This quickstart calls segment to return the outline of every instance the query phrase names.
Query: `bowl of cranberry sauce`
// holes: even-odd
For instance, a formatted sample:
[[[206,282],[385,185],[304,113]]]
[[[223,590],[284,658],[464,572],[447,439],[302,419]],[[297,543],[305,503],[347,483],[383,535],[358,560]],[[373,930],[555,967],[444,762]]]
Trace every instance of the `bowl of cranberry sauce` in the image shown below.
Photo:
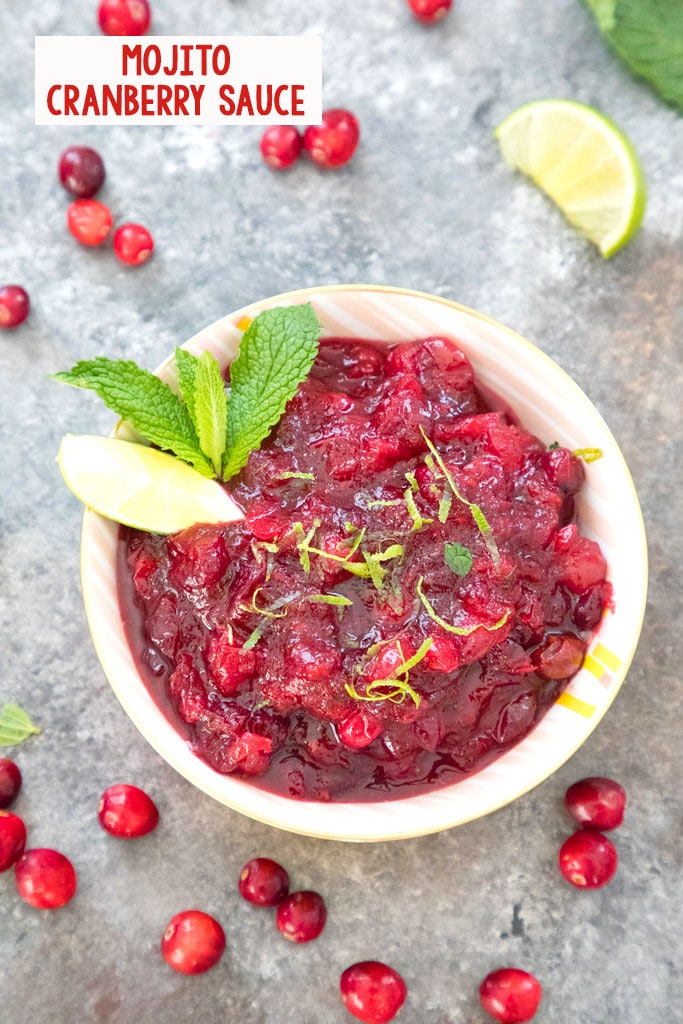
[[[567,760],[601,720],[626,675],[639,636],[648,582],[642,515],[628,470],[612,434],[585,395],[551,359],[509,329],[453,302],[415,292],[369,286],[338,286],[285,294],[239,310],[196,335],[185,347],[197,354],[209,349],[228,372],[241,338],[240,323],[269,307],[311,301],[323,329],[314,367],[269,438],[227,486],[244,512],[243,521],[223,526],[198,525],[171,537],[140,533],[86,512],[82,548],[82,577],[87,617],[101,663],[126,712],[157,751],[190,781],[221,802],[252,817],[303,834],[355,841],[392,839],[435,832],[486,814],[534,787]],[[173,383],[171,359],[157,372]]]

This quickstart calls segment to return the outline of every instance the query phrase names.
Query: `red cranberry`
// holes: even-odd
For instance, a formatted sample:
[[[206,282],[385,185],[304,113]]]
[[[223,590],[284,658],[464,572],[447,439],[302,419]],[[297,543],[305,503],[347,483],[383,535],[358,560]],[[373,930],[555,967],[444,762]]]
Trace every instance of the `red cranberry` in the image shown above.
[[[30,302],[28,294],[21,286],[15,285],[0,286],[0,329],[12,329],[17,327],[26,320],[30,311]]]
[[[151,11],[148,0],[102,0],[98,9],[98,19],[100,27],[105,34],[117,36],[134,35],[142,35],[147,32],[151,19]]]
[[[0,809],[5,809],[11,806],[18,795],[21,788],[22,780],[21,772],[16,764],[11,759],[0,758]]]
[[[367,746],[382,733],[382,724],[359,711],[353,711],[338,724],[338,732],[340,740],[347,746],[353,749],[361,749]]]
[[[413,13],[417,19],[426,24],[433,24],[443,19],[451,8],[452,4],[452,0],[408,0],[408,3]]]
[[[534,651],[532,657],[534,666],[539,674],[548,679],[566,679],[571,677],[580,669],[585,655],[586,643],[573,633],[548,634],[541,646]]]
[[[357,963],[347,968],[341,975],[340,988],[342,999],[347,1010],[354,1016],[367,1024],[384,1024],[394,1019],[406,999],[407,989],[404,980],[394,969],[379,961],[366,961]]]
[[[254,858],[247,863],[242,870],[238,884],[239,892],[247,901],[260,906],[275,906],[289,894],[289,876],[285,869],[275,861],[267,858]]]
[[[571,785],[565,795],[565,805],[570,814],[585,828],[602,831],[611,830],[620,826],[623,820],[626,798],[626,793],[622,786],[613,780],[603,777],[589,777]]]
[[[188,910],[179,913],[172,918],[162,938],[161,951],[164,958],[169,965],[181,973],[192,975],[204,973],[216,965],[223,954],[226,944],[225,934],[221,926],[212,916],[197,910]]]
[[[19,893],[26,902],[39,909],[55,909],[63,906],[69,902],[75,894],[77,886],[76,874],[70,860],[56,850],[38,848],[27,851],[15,865],[15,880]]]
[[[26,830],[23,820],[18,816],[8,811],[0,811],[0,872],[4,872],[17,862],[24,852],[26,840]]]
[[[113,220],[110,210],[103,204],[93,199],[80,199],[73,202],[67,210],[67,223],[69,231],[81,244],[89,246],[97,246],[103,243],[111,229]]]
[[[532,1019],[541,1001],[542,989],[536,978],[525,971],[514,968],[503,968],[489,974],[480,985],[480,999],[483,1007],[494,1019],[502,1024],[521,1024]]]
[[[286,938],[297,943],[303,943],[316,939],[322,931],[326,922],[326,907],[322,898],[318,893],[311,891],[298,891],[285,898],[278,906],[276,921],[277,927]]]
[[[273,169],[282,170],[290,168],[300,156],[303,144],[303,138],[294,126],[274,125],[266,129],[262,136],[260,143],[260,149],[264,162]]]
[[[348,110],[335,108],[323,112],[321,125],[308,127],[304,133],[303,146],[315,163],[324,168],[335,168],[343,165],[351,159],[359,141],[360,133],[359,123],[354,115]]]
[[[559,868],[565,879],[578,888],[597,889],[609,883],[617,869],[618,859],[616,850],[610,840],[598,832],[579,830],[566,840],[559,851]]]
[[[118,838],[137,838],[147,834],[155,829],[159,820],[159,812],[151,798],[142,790],[134,786],[125,784],[117,784],[110,787],[103,793],[98,806],[98,818],[102,827],[112,835]]]
[[[129,265],[139,265],[147,261],[152,255],[154,248],[154,243],[151,235],[146,228],[138,224],[131,223],[120,226],[115,233],[113,242],[114,252],[118,259]]]
[[[59,161],[58,170],[60,181],[66,190],[78,198],[92,198],[99,190],[105,181],[105,170],[103,161],[99,154],[90,147],[78,146],[71,146],[62,153]]]

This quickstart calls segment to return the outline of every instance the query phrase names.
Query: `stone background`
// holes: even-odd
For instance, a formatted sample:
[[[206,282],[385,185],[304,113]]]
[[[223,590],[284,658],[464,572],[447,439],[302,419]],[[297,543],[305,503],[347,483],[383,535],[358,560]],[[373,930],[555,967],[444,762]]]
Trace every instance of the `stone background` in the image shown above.
[[[3,0],[0,15],[0,282],[24,284],[34,304],[29,322],[1,337],[0,699],[22,702],[44,729],[42,735],[15,751],[26,781],[16,809],[27,821],[32,846],[56,846],[73,859],[81,882],[76,900],[56,913],[34,911],[18,898],[10,874],[0,879],[0,1019],[3,1024],[343,1024],[351,1019],[338,1001],[338,975],[351,961],[384,958],[406,977],[410,995],[399,1019],[406,1024],[485,1024],[476,989],[486,972],[505,963],[531,969],[545,986],[538,1024],[672,1024],[683,1019],[680,968],[681,771],[680,624],[680,356],[683,296],[683,121],[609,54],[579,0],[458,0],[448,20],[428,30],[412,20],[404,1],[172,0],[152,4],[158,34],[323,34],[324,104],[349,106],[362,121],[362,144],[349,167],[327,175],[304,163],[279,177],[260,163],[257,128],[34,128],[33,123],[33,36],[95,33],[95,0]],[[247,820],[210,801],[167,767],[133,728],[108,687],[93,651],[82,611],[78,574],[81,509],[63,485],[54,461],[62,433],[108,431],[113,418],[96,400],[49,382],[45,375],[96,354],[132,357],[150,368],[203,325],[249,301],[300,286],[353,281],[406,285],[456,299],[508,323],[554,357],[594,399],[623,448],[642,499],[650,544],[651,584],[644,633],[628,679],[607,718],[570,763],[536,790],[486,819],[431,837],[385,845],[352,846],[296,837]],[[496,124],[521,103],[553,95],[597,105],[626,129],[642,158],[651,190],[645,224],[633,244],[606,263],[544,197],[504,166],[491,133]],[[595,893],[573,891],[555,870],[557,848],[572,828],[560,805],[566,786],[587,774],[611,774],[626,786],[630,799],[626,823],[616,835],[621,867],[611,886]],[[81,249],[64,228],[67,197],[55,179],[58,155],[69,144],[92,144],[104,155],[109,179],[101,196],[119,218],[148,224],[158,245],[152,263],[134,271],[118,264],[111,252]],[[253,855],[273,855],[289,868],[295,887],[321,890],[329,904],[329,925],[317,942],[296,948],[282,940],[268,912],[257,912],[236,894],[240,866]],[[228,952],[218,968],[198,979],[175,975],[160,959],[157,945],[170,915],[194,905],[216,914],[228,932]],[[158,831],[139,843],[116,843],[96,825],[100,791],[117,780],[141,784],[157,799],[163,818]]]

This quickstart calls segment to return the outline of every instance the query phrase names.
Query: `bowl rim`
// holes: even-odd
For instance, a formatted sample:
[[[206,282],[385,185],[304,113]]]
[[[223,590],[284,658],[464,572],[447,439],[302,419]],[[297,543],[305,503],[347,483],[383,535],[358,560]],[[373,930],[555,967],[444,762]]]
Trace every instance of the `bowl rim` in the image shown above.
[[[297,834],[340,841],[361,842],[396,840],[440,832],[494,812],[541,784],[570,759],[601,722],[626,677],[636,650],[644,616],[647,594],[647,547],[644,524],[637,493],[623,454],[598,410],[575,381],[543,350],[501,322],[461,303],[422,291],[395,286],[366,284],[335,284],[296,289],[253,302],[205,326],[180,347],[203,346],[212,331],[254,315],[262,309],[331,294],[362,293],[400,296],[439,304],[466,319],[480,321],[530,353],[532,360],[544,364],[552,376],[563,383],[602,426],[603,436],[610,441],[610,456],[617,459],[622,483],[628,488],[638,541],[633,550],[634,563],[639,573],[641,601],[632,614],[635,621],[628,646],[610,678],[610,690],[572,743],[557,746],[560,752],[511,793],[503,792],[499,799],[490,799],[483,808],[452,811],[450,802],[457,804],[457,791],[471,780],[479,781],[532,741],[537,725],[520,741],[475,775],[428,793],[427,797],[439,795],[437,821],[410,821],[409,808],[425,798],[425,793],[383,801],[343,801],[327,803],[294,799],[265,791],[235,776],[222,775],[200,760],[155,703],[156,713],[164,723],[150,724],[146,717],[151,698],[143,680],[135,668],[138,683],[149,699],[140,706],[135,694],[122,682],[112,663],[112,655],[122,656],[121,638],[131,661],[114,588],[115,610],[112,606],[111,589],[105,596],[106,585],[95,586],[91,563],[104,531],[118,531],[118,526],[85,509],[81,539],[81,583],[86,617],[98,659],[115,694],[130,719],[154,749],[186,779],[219,802],[258,821]],[[364,821],[349,831],[334,825],[335,811],[365,808]],[[118,615],[118,636],[114,636],[102,620],[103,600],[107,610]],[[163,373],[174,360],[171,354],[154,372]],[[555,703],[540,721],[546,721],[559,707]],[[375,809],[376,815],[367,815],[367,809]],[[452,802],[447,795],[456,790]]]

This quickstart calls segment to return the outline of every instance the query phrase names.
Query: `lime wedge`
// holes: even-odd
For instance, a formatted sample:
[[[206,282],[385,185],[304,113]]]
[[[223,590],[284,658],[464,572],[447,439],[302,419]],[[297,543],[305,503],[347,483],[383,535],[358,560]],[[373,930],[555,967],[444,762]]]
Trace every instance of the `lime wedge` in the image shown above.
[[[631,143],[612,122],[592,108],[575,102],[551,99],[529,103],[512,113],[500,124],[495,133],[507,163],[530,177],[554,200],[569,220],[597,245],[605,258],[611,256],[634,236],[642,221],[646,203],[646,183],[639,160]]]
[[[57,461],[67,486],[87,506],[104,517],[144,531],[162,534],[173,533],[198,523],[220,523],[243,519],[243,514],[224,488],[217,481],[204,478],[190,466],[174,456],[146,446],[114,438],[88,435],[66,435],[61,443]]]

